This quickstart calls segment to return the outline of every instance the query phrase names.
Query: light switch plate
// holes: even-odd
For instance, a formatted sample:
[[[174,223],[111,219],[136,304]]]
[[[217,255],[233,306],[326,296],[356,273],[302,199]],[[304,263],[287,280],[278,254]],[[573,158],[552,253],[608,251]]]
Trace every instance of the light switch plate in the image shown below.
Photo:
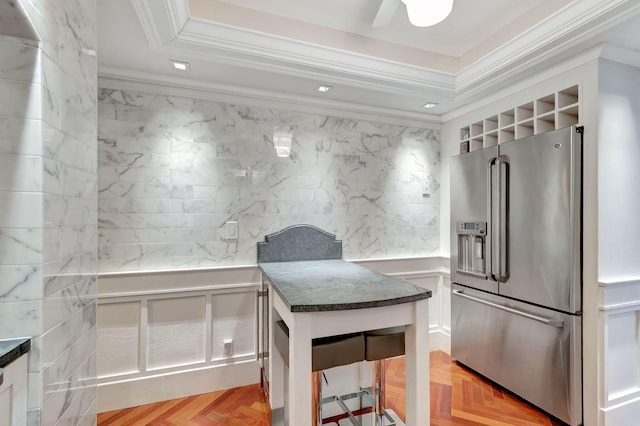
[[[236,221],[227,221],[225,224],[225,239],[228,240],[237,240],[238,238],[238,222]]]

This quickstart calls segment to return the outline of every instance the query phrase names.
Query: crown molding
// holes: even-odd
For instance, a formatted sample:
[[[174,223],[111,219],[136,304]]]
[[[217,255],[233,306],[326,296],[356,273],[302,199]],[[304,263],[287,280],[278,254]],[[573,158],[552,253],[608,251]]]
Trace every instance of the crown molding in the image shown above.
[[[525,32],[461,70],[454,72],[446,72],[310,43],[224,24],[194,18],[189,15],[188,0],[131,0],[146,35],[153,48],[163,53],[175,55],[186,52],[203,60],[260,70],[286,76],[300,77],[315,80],[330,80],[335,83],[383,93],[391,93],[416,97],[440,98],[459,106],[483,102],[508,85],[517,85],[522,81],[536,78],[565,55],[570,58],[594,45],[586,43],[629,17],[640,13],[640,2],[633,0],[576,0]],[[309,107],[323,101],[260,91],[250,91],[243,87],[219,86],[209,82],[200,81],[206,91],[231,96],[231,88],[246,102],[272,95],[278,104],[302,105]],[[358,111],[365,114],[391,113],[395,118],[400,115],[412,120],[423,116],[414,111],[389,110],[350,103],[335,103],[317,107],[347,111]],[[144,76],[141,81],[158,82],[158,76]],[[119,70],[116,78],[123,79],[132,73]],[[629,61],[619,54],[612,60]],[[162,77],[161,86],[172,79]],[[441,122],[431,115],[428,122]],[[195,88],[193,80],[186,86]],[[609,48],[610,55],[615,55],[614,50]]]
[[[526,78],[519,80],[517,83],[505,85],[503,89],[493,92],[489,95],[469,102],[442,115],[442,122],[444,123],[457,118],[512,95],[533,86],[593,61],[603,57],[603,53],[605,49],[605,45],[600,45],[573,56],[562,62],[549,67],[538,73],[534,73]]]
[[[411,86],[414,94],[416,89],[449,92],[454,89],[454,74],[428,69],[423,67],[370,56],[330,47],[321,46],[306,42],[217,23],[194,20],[189,20],[183,29],[168,46],[197,53],[209,53],[214,49],[216,61],[227,58],[253,68],[281,72],[286,71],[302,76],[332,73],[352,76],[351,79],[364,78],[387,84]]]
[[[450,97],[454,89],[454,74],[428,69],[423,67],[322,46],[278,36],[213,22],[194,19],[189,16],[187,0],[131,0],[146,37],[154,50],[175,54],[187,52],[218,63],[239,64],[250,68],[315,79],[327,79],[327,74],[339,81],[367,89],[397,92],[408,94],[440,92],[442,96]]]
[[[552,59],[556,59],[567,52],[575,53],[580,51],[580,46],[584,41],[592,38],[613,27],[630,16],[640,14],[640,2],[630,2],[626,0],[581,0],[572,3],[507,43],[458,73],[455,79],[456,101],[461,103],[478,99],[487,93],[494,92],[497,87],[503,87],[506,82],[520,80],[534,75]]]
[[[396,109],[375,107],[359,104],[286,94],[279,92],[251,89],[245,87],[217,84],[189,79],[163,76],[151,73],[103,67],[99,70],[98,84],[99,88],[140,92],[170,96],[182,97],[228,103],[232,103],[313,114],[336,116],[358,120],[365,120],[418,128],[441,129],[441,116]]]

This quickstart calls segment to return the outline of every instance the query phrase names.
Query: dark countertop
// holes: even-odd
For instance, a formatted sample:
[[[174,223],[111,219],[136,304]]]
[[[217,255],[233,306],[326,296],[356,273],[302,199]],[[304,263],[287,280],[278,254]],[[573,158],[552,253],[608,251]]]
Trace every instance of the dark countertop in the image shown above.
[[[31,347],[31,338],[19,338],[17,339],[0,340],[0,368],[3,368],[7,366],[22,355],[28,353]]]
[[[431,297],[431,291],[344,260],[326,260],[260,263],[260,267],[291,312],[313,312],[347,310],[387,306],[411,302]]]

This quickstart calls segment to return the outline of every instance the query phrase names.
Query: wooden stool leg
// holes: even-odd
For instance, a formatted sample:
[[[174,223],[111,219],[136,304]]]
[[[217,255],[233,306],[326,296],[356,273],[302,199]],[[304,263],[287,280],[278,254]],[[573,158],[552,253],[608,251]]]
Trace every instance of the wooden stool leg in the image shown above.
[[[322,371],[313,371],[312,374],[312,420],[313,418],[312,426],[322,426],[322,405],[321,401],[322,397]]]

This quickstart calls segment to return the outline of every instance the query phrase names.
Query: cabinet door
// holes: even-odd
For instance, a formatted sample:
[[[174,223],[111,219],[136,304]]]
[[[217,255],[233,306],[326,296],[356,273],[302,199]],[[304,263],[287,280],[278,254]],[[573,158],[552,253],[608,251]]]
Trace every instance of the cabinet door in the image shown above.
[[[4,368],[3,379],[3,383],[0,387],[0,425],[22,426],[26,424],[27,400],[27,355],[23,355]]]

